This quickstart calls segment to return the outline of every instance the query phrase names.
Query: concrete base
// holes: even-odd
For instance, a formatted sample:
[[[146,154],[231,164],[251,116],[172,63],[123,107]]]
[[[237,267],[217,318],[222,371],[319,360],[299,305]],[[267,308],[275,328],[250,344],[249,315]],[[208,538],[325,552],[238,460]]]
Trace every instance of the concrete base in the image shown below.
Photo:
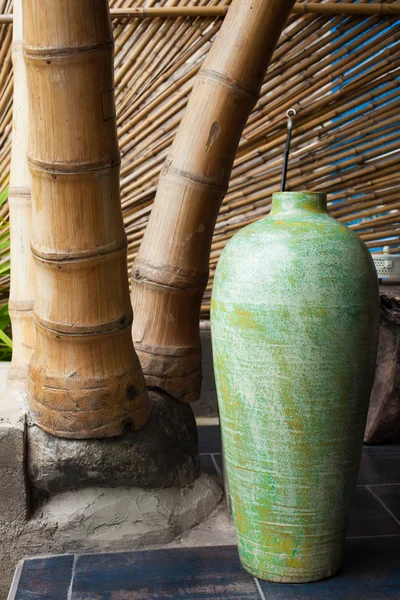
[[[17,562],[23,557],[51,554],[101,552],[131,550],[171,543],[183,533],[207,519],[222,499],[222,490],[216,479],[208,475],[202,475],[193,483],[184,487],[158,490],[144,490],[136,488],[92,488],[55,495],[41,503],[26,522],[0,522],[0,600],[5,600]]]
[[[184,532],[205,520],[214,509],[221,498],[222,492],[217,482],[210,476],[203,474],[193,484],[179,488],[147,490],[136,488],[89,488],[76,492],[67,492],[53,497],[37,509],[27,525],[24,535],[40,534],[42,539],[52,543],[56,542],[58,549],[64,552],[73,550],[86,551],[101,548],[106,551],[121,548],[121,544],[131,547],[137,547],[168,543]]]
[[[0,369],[0,522],[24,522],[28,515],[30,496],[26,472],[26,424],[24,404],[24,396],[16,391],[4,393],[6,370],[3,363]]]

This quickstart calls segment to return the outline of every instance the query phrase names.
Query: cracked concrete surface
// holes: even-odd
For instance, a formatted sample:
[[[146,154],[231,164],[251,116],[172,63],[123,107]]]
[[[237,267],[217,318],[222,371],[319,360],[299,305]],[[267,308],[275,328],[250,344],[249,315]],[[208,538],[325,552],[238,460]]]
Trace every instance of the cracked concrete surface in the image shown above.
[[[181,488],[146,490],[135,488],[89,488],[76,492],[66,492],[50,498],[36,513],[29,523],[29,527],[35,530],[40,530],[44,524],[46,528],[56,528],[58,540],[65,546],[71,544],[86,547],[92,544],[98,544],[103,541],[106,546],[117,544],[124,539],[129,539],[132,544],[147,545],[169,542],[183,532],[206,519],[221,499],[222,491],[215,479],[203,473],[194,483]]]
[[[93,488],[61,493],[44,500],[36,509],[28,522],[0,523],[0,600],[5,600],[17,562],[23,557],[50,554],[119,551],[165,546],[179,539],[185,531],[197,526],[208,518],[222,502],[223,492],[218,478],[203,474],[193,483],[180,488],[145,490],[137,488]]]

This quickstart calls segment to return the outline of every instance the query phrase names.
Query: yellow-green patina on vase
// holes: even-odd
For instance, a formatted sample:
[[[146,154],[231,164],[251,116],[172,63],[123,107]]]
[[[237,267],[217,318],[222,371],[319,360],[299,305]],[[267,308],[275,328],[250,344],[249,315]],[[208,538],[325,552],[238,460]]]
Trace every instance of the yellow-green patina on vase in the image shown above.
[[[327,214],[325,193],[275,193],[270,215],[240,231],[228,244],[221,256],[214,281],[211,314],[213,353],[225,456],[240,557],[244,568],[259,578],[280,582],[307,582],[333,575],[340,566],[343,544],[358,471],[370,392],[374,375],[379,317],[378,283],[374,265],[367,248],[353,232]]]

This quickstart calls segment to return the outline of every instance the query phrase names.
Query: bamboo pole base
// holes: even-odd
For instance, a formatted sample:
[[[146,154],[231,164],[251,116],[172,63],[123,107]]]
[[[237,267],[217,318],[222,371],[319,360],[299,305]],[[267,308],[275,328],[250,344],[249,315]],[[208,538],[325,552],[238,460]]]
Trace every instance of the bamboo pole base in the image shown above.
[[[136,343],[135,348],[144,374],[145,380],[148,386],[164,390],[173,397],[184,403],[189,403],[198,400],[200,396],[202,378],[201,365],[201,350],[200,346],[191,348],[161,347],[158,349],[159,353],[152,347],[147,347]]]
[[[134,430],[141,428],[146,422],[150,411],[150,404],[137,357],[133,349],[130,328],[94,336],[83,334],[74,335],[52,331],[36,322],[36,351],[30,363],[28,385],[28,402],[32,418],[44,430],[54,435],[71,439],[78,439],[116,436],[122,434],[127,427]]]
[[[201,349],[198,323],[203,289],[207,280],[207,271],[203,274],[199,272],[153,265],[151,260],[146,262],[136,260],[133,271],[132,284],[132,303],[134,315],[132,331],[134,345],[148,386],[162,389],[181,402],[194,402],[199,398],[201,385]],[[190,318],[194,312],[196,317]]]

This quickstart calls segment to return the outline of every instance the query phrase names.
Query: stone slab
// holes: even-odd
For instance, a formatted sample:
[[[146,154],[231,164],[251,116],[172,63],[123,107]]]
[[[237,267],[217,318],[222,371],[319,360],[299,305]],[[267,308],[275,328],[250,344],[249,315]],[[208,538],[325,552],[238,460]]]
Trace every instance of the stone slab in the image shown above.
[[[386,443],[400,443],[400,285],[381,285],[380,290],[380,325],[377,364],[373,389],[371,395],[369,411],[364,439],[365,443],[373,444]]]
[[[198,477],[199,471],[197,428],[191,407],[178,402],[163,392],[150,390],[150,397],[152,404],[152,411],[147,425],[139,431],[129,432],[120,437],[89,440],[71,440],[54,437],[33,424],[28,427],[28,444],[29,448],[28,471],[30,484],[42,494],[47,495],[94,486],[156,488],[177,487],[191,483]]]
[[[26,474],[26,425],[24,405],[26,397],[21,393],[7,391],[5,385],[7,370],[3,362],[0,374],[0,522],[24,522],[27,518],[29,506],[29,495]]]
[[[0,521],[13,522],[23,522],[27,518],[29,505],[28,498],[29,497],[26,480],[25,465],[25,428],[13,427],[9,425],[0,425]]]

